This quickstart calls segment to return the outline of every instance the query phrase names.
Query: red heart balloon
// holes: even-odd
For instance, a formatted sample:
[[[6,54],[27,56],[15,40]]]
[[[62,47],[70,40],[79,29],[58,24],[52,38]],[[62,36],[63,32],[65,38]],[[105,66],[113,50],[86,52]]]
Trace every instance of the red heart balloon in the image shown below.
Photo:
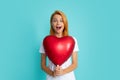
[[[62,65],[71,55],[73,51],[75,43],[74,39],[70,36],[66,36],[59,38],[58,38],[55,36],[49,35],[51,36],[46,36],[43,41],[43,47],[44,45],[45,52],[50,60],[56,65]]]

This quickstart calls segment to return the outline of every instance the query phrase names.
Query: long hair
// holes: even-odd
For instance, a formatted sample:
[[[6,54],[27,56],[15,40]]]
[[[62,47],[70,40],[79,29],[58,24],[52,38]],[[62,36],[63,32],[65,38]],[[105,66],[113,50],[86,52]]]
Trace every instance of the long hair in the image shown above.
[[[68,23],[67,19],[65,15],[62,11],[57,10],[51,15],[50,22],[50,28],[51,26],[50,31],[50,35],[54,35],[55,32],[54,31],[52,25],[52,20],[54,15],[57,14],[61,16],[63,20],[64,28],[63,32],[63,36],[68,36],[69,35],[68,32]]]

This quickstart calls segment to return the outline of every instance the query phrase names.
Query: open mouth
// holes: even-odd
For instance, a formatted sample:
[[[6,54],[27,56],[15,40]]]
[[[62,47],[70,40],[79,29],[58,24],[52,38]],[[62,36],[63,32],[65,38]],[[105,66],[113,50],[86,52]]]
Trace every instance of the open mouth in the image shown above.
[[[58,30],[62,28],[61,26],[57,26],[56,29]]]

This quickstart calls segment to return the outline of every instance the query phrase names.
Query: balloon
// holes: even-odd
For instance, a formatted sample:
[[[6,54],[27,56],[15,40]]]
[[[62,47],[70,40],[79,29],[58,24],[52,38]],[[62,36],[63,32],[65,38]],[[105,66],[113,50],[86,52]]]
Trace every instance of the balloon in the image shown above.
[[[46,36],[43,41],[43,45],[45,50],[45,52],[49,59],[56,65],[62,65],[71,55],[73,51],[75,43],[74,39],[70,36],[66,36],[59,38],[55,37],[57,36],[50,35],[48,36]]]

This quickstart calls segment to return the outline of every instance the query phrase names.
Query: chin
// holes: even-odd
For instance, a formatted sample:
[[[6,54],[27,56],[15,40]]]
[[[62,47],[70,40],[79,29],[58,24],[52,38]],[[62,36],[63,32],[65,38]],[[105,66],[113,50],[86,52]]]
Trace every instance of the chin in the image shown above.
[[[55,33],[59,34],[63,33],[60,31],[59,33],[58,31]]]

